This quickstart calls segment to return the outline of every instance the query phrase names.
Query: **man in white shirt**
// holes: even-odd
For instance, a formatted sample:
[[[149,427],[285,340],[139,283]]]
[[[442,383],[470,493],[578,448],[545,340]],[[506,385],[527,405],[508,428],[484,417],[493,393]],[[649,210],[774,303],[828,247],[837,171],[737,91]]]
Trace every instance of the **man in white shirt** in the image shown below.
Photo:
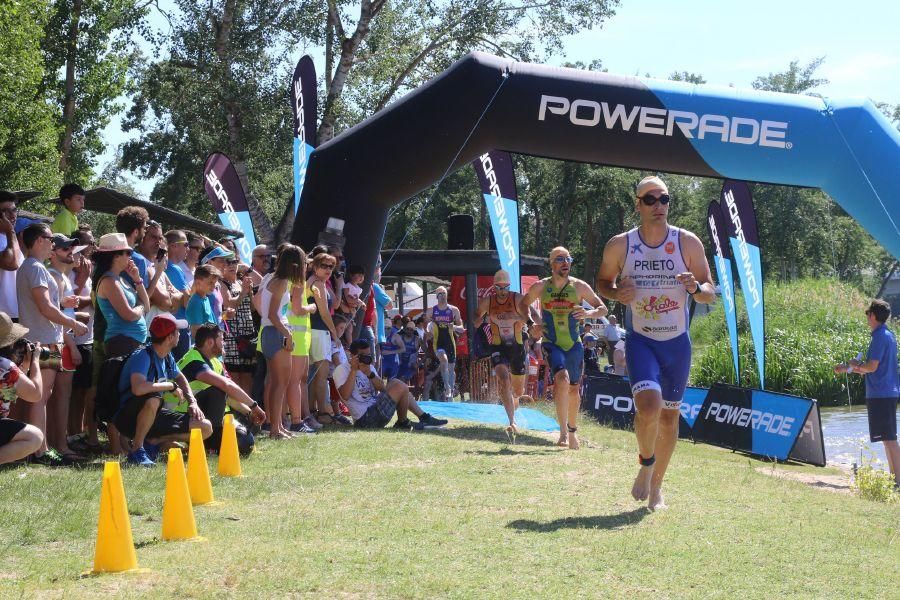
[[[446,420],[434,418],[420,408],[410,393],[407,385],[398,379],[391,379],[387,384],[378,376],[373,364],[372,348],[367,340],[355,340],[350,347],[351,357],[349,363],[343,363],[335,368],[334,381],[341,395],[345,399],[356,427],[367,428],[383,428],[398,414],[394,428],[420,430],[441,427],[447,424]],[[410,411],[419,418],[418,423],[412,423],[406,415]]]

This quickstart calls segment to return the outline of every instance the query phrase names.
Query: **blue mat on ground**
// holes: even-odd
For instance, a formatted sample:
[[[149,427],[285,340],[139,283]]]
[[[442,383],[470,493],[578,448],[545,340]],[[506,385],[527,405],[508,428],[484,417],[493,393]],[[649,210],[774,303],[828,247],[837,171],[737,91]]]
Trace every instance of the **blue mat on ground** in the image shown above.
[[[453,419],[472,421],[480,423],[506,426],[509,422],[503,405],[491,404],[427,401],[420,401],[419,405],[423,410],[434,416]],[[554,419],[537,410],[520,407],[516,412],[516,422],[520,429],[548,432],[555,432],[560,431],[558,425]]]

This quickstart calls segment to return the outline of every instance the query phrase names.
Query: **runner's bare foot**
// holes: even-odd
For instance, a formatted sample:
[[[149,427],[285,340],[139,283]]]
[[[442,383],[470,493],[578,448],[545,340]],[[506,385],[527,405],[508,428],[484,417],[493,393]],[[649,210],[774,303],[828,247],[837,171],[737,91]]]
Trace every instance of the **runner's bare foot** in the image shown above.
[[[557,446],[564,447],[568,446],[568,440],[567,435],[565,432],[561,432],[559,438],[557,442]]]
[[[660,489],[651,489],[649,496],[648,504],[648,508],[652,511],[660,510],[664,510],[668,508],[665,502],[662,494]]]
[[[518,430],[516,424],[510,424],[506,429],[507,435],[512,444],[516,444],[516,438],[518,434]]]
[[[570,450],[580,450],[580,442],[575,432],[570,432],[568,435],[568,446]]]
[[[639,471],[634,481],[631,493],[635,500],[640,501],[647,500],[650,492],[650,487],[653,470],[653,466],[641,466]]]

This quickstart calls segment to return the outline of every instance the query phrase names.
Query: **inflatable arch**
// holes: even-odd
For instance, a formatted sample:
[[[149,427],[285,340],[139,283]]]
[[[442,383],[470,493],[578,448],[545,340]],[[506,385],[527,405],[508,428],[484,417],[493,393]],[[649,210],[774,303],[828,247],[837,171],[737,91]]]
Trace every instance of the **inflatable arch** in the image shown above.
[[[490,149],[612,166],[788,185],[822,188],[896,257],[900,259],[900,134],[870,101],[862,99],[830,99],[647,79],[516,62],[481,53],[471,53],[425,85],[315,150],[311,157],[292,240],[310,249],[331,216],[345,220],[346,254],[366,266],[370,276],[382,242],[389,208],[437,182],[448,168],[456,170]]]

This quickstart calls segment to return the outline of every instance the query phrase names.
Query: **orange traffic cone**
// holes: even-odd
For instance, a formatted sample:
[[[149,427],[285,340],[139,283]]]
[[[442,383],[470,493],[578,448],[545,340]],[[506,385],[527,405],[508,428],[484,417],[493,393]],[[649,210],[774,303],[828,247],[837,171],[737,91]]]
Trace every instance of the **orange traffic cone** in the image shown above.
[[[237,443],[236,429],[233,419],[233,415],[229,413],[224,416],[223,428],[221,445],[219,454],[218,469],[218,475],[226,477],[237,477],[241,476],[241,467],[239,453]]]
[[[93,573],[110,572],[120,572],[138,568],[136,555],[119,463],[114,461],[105,462],[103,473],[100,506]]]
[[[162,539],[167,541],[192,539],[197,537],[197,532],[182,455],[180,448],[173,448],[169,450],[164,504],[162,522]]]
[[[213,502],[214,498],[210,479],[205,447],[202,438],[202,433],[200,429],[194,427],[191,431],[187,473],[187,478],[191,501],[193,505],[201,505]]]

